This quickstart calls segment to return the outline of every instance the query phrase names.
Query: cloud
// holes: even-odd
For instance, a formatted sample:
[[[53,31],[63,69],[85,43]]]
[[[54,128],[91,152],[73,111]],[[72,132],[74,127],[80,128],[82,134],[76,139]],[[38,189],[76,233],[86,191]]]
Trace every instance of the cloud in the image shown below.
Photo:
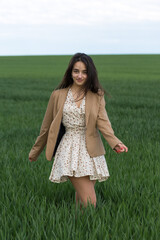
[[[0,24],[27,24],[29,25],[34,24],[39,25],[43,24],[66,25],[91,25],[108,24],[116,22],[126,22],[124,21],[132,22],[155,21],[160,22],[160,2],[157,0],[137,0],[133,1],[121,0],[83,0],[79,1],[73,0],[28,0],[1,0],[0,7]]]

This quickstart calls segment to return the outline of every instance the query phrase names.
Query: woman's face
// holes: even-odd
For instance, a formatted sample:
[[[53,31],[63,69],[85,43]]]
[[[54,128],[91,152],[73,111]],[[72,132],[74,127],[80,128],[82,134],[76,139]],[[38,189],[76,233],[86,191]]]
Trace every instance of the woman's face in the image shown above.
[[[79,61],[75,63],[72,70],[73,85],[75,85],[77,87],[81,87],[87,80],[87,71],[86,67],[84,63],[80,61]]]

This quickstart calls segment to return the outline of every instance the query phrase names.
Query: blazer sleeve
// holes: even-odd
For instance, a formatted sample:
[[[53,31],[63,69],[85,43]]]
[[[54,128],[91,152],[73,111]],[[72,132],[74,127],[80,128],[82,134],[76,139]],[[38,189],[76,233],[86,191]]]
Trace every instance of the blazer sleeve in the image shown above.
[[[53,91],[50,97],[46,111],[44,117],[40,130],[39,136],[37,138],[34,145],[33,146],[29,154],[29,157],[32,159],[36,160],[44,148],[47,142],[47,139],[50,126],[53,120],[53,108],[54,102],[53,95],[54,97],[54,93]]]
[[[97,121],[97,126],[98,128],[101,132],[105,139],[111,147],[113,150],[114,148],[117,144],[122,143],[114,134],[114,132],[113,130],[109,119],[105,108],[105,101],[104,96],[105,95],[101,96],[99,109]]]

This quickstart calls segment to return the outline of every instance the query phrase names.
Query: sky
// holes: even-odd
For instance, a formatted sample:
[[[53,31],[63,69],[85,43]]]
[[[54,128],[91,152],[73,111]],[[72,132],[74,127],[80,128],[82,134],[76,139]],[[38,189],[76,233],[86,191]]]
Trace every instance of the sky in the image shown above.
[[[9,55],[70,55],[79,52],[83,52],[87,54],[160,54],[160,0],[70,0],[0,0],[0,56]]]

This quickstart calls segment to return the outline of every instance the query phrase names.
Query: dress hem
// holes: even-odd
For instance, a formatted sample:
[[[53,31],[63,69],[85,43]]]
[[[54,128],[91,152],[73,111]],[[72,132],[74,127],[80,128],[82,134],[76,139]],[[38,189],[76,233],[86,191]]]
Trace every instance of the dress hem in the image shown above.
[[[54,183],[60,183],[67,182],[69,180],[68,176],[72,177],[76,177],[78,178],[86,176],[89,176],[91,181],[96,180],[98,180],[98,182],[102,182],[107,180],[110,176],[111,175],[105,176],[97,176],[89,175],[75,176],[73,173],[72,175],[66,174],[68,175],[64,175],[59,178],[60,179],[54,179],[51,177],[49,177],[49,180]]]

